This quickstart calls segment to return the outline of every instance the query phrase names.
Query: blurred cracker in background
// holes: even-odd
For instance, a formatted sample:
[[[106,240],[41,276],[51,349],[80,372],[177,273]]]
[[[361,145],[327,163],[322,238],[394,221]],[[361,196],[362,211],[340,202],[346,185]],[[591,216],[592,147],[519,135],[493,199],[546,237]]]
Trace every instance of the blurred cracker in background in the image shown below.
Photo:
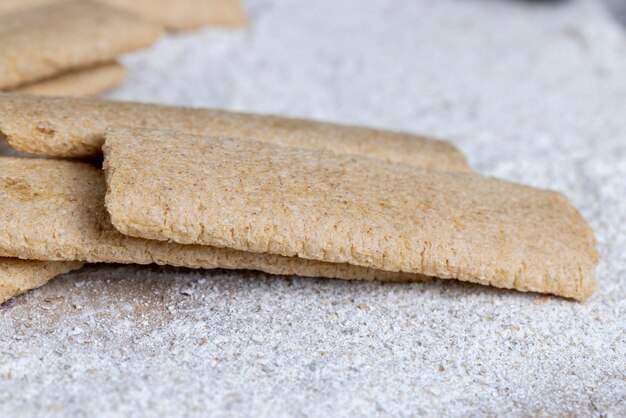
[[[192,29],[207,25],[220,26],[242,26],[247,24],[248,20],[239,0],[102,0],[98,0],[136,13],[165,27],[172,30],[179,30]],[[51,4],[65,2],[69,0],[1,0],[0,5],[0,14],[29,9]]]

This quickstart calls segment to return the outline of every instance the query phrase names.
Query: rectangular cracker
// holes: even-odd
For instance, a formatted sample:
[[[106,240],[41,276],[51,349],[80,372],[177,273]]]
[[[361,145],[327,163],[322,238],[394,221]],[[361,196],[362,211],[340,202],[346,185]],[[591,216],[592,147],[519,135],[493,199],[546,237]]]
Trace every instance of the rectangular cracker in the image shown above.
[[[113,228],[104,206],[106,187],[103,171],[84,163],[44,159],[0,157],[0,256],[59,261],[66,260],[77,260],[89,262],[101,262],[146,264],[153,263],[195,268],[216,268],[257,270],[273,274],[277,274],[348,279],[406,281],[418,281],[427,279],[420,275],[392,273],[343,264],[327,263],[268,254],[258,254],[205,246],[189,246],[124,236]]]
[[[15,258],[0,258],[0,304],[20,294],[43,285],[57,276],[79,268],[83,265],[83,263],[74,261],[46,261],[22,260]],[[16,153],[12,150],[4,149],[3,144],[0,144],[0,155],[6,155],[8,150],[9,153]],[[4,196],[0,192],[0,199]]]
[[[47,5],[55,3],[59,3],[66,0],[2,0],[0,3],[0,15],[5,14],[26,10]]]
[[[159,23],[169,29],[176,30],[193,29],[206,25],[229,26],[242,26],[247,24],[247,17],[242,8],[239,0],[163,0],[159,1],[151,0],[104,0],[109,3],[125,9],[131,10],[146,18]]]
[[[108,187],[106,206],[116,229],[124,234],[148,239],[231,248],[243,251],[274,254],[335,263],[347,263],[381,270],[423,274],[527,291],[545,292],[580,299],[588,297],[594,286],[593,272],[598,260],[593,233],[581,216],[560,193],[531,188],[473,174],[438,172],[349,155],[341,155],[325,151],[283,147],[255,141],[200,137],[171,131],[134,129],[117,127],[107,130],[104,152]]]
[[[97,0],[120,8],[131,11],[147,19],[160,24],[169,29],[176,30],[192,29],[206,25],[229,26],[241,26],[247,24],[247,17],[242,8],[239,0]],[[55,3],[60,3],[69,0],[1,0],[0,5],[0,15],[12,12],[25,10]]]
[[[317,149],[324,149],[339,153],[354,154],[415,166],[447,171],[470,171],[464,155],[450,143],[414,135],[357,127],[279,117],[229,112],[218,110],[184,108],[135,103],[109,101],[85,98],[53,98],[0,94],[0,131],[6,138],[11,146],[23,152],[61,157],[84,157],[100,154],[105,130],[109,126],[115,125],[151,128],[165,128],[200,135],[222,136],[236,138],[251,138],[280,145]]]
[[[20,93],[47,96],[70,96],[74,97],[95,95],[105,92],[118,85],[127,77],[127,71],[125,67],[116,62],[110,62],[83,69],[74,70],[63,74],[18,87],[12,91]]]
[[[80,268],[84,263],[70,261],[66,262],[44,261],[23,260],[12,258],[0,258],[0,304],[16,296],[29,290],[41,287],[49,281],[58,276]]]
[[[117,56],[152,44],[162,33],[160,26],[149,22],[129,12],[99,2],[74,0],[0,16],[0,85],[0,89],[8,89],[73,70],[111,61]]]

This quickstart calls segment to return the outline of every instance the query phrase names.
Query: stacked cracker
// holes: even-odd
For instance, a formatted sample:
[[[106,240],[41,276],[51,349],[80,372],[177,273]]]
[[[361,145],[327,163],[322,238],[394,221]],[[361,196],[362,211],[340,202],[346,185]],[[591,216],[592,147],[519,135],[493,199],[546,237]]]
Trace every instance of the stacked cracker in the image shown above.
[[[10,90],[24,93],[53,96],[77,96],[92,95],[103,92],[119,84],[127,75],[126,69],[115,60],[118,56],[151,45],[162,33],[163,27],[176,30],[193,28],[207,24],[222,25],[240,25],[245,23],[245,16],[237,0],[171,0],[158,2],[150,0],[3,0],[0,4],[0,90]]]
[[[33,274],[24,260],[10,281],[13,294],[40,285],[56,273],[79,267],[76,262],[154,263],[195,268],[252,269],[274,274],[366,280],[416,281],[435,276],[525,291],[543,292],[583,300],[594,291],[593,271],[598,260],[592,230],[562,195],[472,174],[462,153],[446,142],[411,135],[270,116],[82,99],[39,98],[6,94],[0,96],[0,132],[16,150],[53,157],[80,158],[104,154],[104,172],[86,163],[52,159],[0,158],[0,256],[36,260],[32,270],[47,268],[46,275]]]

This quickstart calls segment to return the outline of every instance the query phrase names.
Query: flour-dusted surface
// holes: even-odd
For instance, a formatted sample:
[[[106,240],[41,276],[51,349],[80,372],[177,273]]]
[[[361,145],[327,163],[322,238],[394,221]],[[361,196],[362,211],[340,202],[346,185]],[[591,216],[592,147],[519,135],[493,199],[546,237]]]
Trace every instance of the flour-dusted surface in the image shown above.
[[[626,409],[626,47],[624,35],[595,1],[581,0],[545,5],[539,2],[483,0],[397,1],[378,0],[260,1],[247,2],[253,26],[244,32],[212,30],[169,36],[151,50],[126,58],[132,76],[113,97],[321,118],[448,137],[466,152],[474,168],[483,173],[561,191],[581,210],[597,234],[602,260],[597,270],[599,289],[586,304],[447,281],[423,284],[386,284],[279,278],[255,273],[207,272],[150,267],[90,266],[17,299],[0,309],[0,415],[112,416],[127,415],[182,416],[207,411],[216,416],[487,415],[625,415]]]

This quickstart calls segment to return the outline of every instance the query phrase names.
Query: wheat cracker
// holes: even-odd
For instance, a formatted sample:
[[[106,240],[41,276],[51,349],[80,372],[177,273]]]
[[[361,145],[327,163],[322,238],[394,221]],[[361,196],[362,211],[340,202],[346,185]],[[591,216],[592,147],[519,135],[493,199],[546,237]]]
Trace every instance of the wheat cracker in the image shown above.
[[[205,25],[226,26],[242,26],[247,24],[247,17],[241,5],[239,0],[97,0],[124,9],[129,10],[145,18],[160,24],[169,29],[175,30],[194,29]],[[21,11],[55,3],[66,2],[70,0],[1,0],[0,5],[0,15],[17,11]]]
[[[251,269],[276,274],[349,279],[403,281],[421,281],[427,279],[420,275],[392,273],[343,264],[327,263],[269,254],[248,253],[229,249],[203,246],[189,246],[124,236],[112,227],[104,205],[106,186],[103,171],[85,163],[44,159],[0,157],[0,256],[40,260],[101,262],[146,264],[153,263],[195,268]]]
[[[247,24],[247,17],[241,5],[239,0],[162,0],[158,2],[153,0],[104,0],[109,3],[135,12],[146,18],[159,23],[169,29],[176,30],[192,29],[207,25],[222,26],[243,26]]]
[[[161,27],[145,20],[132,13],[101,3],[87,0],[63,2],[3,15],[0,15],[0,81],[0,89],[11,89],[27,83],[65,73],[72,70],[109,62],[119,55],[150,45],[162,34]]]
[[[0,258],[0,304],[22,293],[42,286],[54,278],[58,276],[80,268],[83,264],[80,262],[71,261],[65,262],[43,261],[24,260],[13,258]]]
[[[422,274],[521,290],[542,292],[583,299],[591,293],[594,286],[593,272],[598,260],[593,233],[581,216],[560,193],[532,188],[474,174],[437,172],[350,155],[341,155],[321,150],[282,147],[257,141],[199,137],[172,131],[120,128],[112,128],[107,131],[104,150],[108,189],[106,203],[113,225],[124,234],[148,239],[231,248],[243,251],[275,254],[334,263],[346,263],[380,270]]]
[[[120,84],[126,77],[128,73],[127,68],[116,62],[112,62],[84,69],[76,70],[19,87],[13,90],[19,93],[44,96],[66,96],[75,97],[96,95],[107,91]]]
[[[8,94],[0,94],[0,131],[12,147],[23,152],[73,158],[92,156],[101,153],[105,129],[109,126],[116,125],[177,130],[194,134],[246,138],[283,145],[315,149],[325,149],[340,153],[356,154],[414,166],[450,171],[471,171],[464,155],[450,143],[415,135],[305,120],[291,119],[280,117],[229,112],[220,110],[198,109],[102,100],[90,98],[58,98]]]

